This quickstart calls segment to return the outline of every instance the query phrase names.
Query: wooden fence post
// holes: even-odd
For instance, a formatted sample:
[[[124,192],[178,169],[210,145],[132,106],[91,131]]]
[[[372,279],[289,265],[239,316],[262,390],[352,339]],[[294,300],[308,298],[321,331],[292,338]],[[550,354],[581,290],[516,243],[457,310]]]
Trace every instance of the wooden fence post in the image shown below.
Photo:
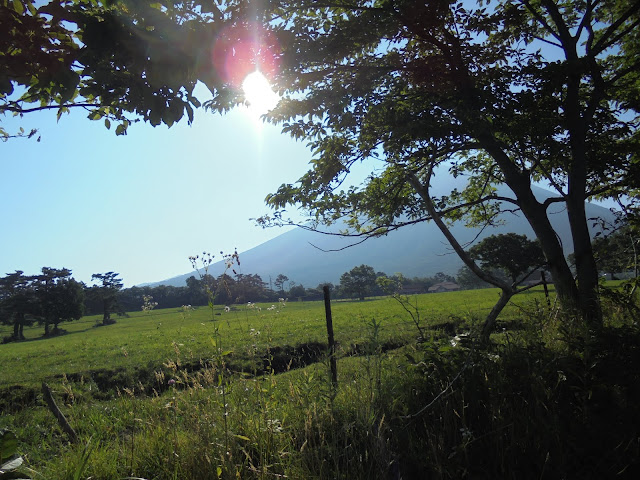
[[[329,287],[325,285],[323,289],[326,321],[328,337],[329,356],[331,373],[331,378],[334,388],[337,388],[337,366],[335,354],[335,345],[333,329],[331,308]]]
[[[548,288],[546,279],[544,271],[541,271],[541,279],[544,289],[546,300],[549,307],[551,306],[551,302],[550,301]]]

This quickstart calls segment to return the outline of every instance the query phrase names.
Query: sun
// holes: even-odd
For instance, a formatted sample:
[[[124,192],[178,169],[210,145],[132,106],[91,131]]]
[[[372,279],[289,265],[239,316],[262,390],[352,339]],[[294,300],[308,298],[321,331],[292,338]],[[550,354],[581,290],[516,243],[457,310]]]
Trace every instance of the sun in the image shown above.
[[[249,112],[257,118],[273,109],[277,104],[279,100],[278,94],[273,91],[266,77],[259,71],[257,70],[247,75],[242,84],[242,87],[248,107]]]

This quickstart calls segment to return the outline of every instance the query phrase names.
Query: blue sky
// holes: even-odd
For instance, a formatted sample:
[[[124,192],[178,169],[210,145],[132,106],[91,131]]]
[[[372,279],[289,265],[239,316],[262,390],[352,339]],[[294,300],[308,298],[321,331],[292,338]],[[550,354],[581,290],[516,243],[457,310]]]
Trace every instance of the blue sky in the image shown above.
[[[215,253],[247,250],[285,231],[281,229],[260,229],[250,219],[268,212],[263,199],[283,182],[294,182],[307,170],[311,154],[304,144],[280,133],[279,127],[260,123],[244,106],[223,116],[199,110],[192,126],[183,121],[169,129],[141,123],[130,125],[128,136],[117,136],[100,122],[87,120],[85,111],[78,109],[56,121],[55,112],[28,113],[24,118],[0,117],[5,130],[38,128],[42,141],[15,139],[0,143],[0,194],[3,201],[0,212],[0,276],[18,269],[28,274],[38,273],[43,266],[72,269],[75,278],[89,283],[92,274],[113,271],[120,272],[126,286],[160,280],[190,271],[189,256],[206,251]]]

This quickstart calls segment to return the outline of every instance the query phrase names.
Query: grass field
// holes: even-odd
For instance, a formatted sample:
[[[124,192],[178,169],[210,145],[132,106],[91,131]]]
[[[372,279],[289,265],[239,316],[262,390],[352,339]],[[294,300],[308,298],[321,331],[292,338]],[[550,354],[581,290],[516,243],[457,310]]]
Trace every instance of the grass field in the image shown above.
[[[0,388],[10,385],[37,386],[44,380],[102,369],[137,368],[150,366],[158,368],[169,358],[175,357],[176,347],[184,358],[193,361],[210,358],[212,349],[211,339],[213,335],[212,320],[218,325],[226,349],[233,351],[240,363],[248,361],[255,353],[254,344],[263,352],[269,346],[294,346],[327,341],[324,307],[323,302],[289,302],[284,308],[276,304],[276,310],[269,311],[271,304],[257,305],[260,309],[250,309],[243,305],[233,307],[232,312],[225,312],[223,306],[200,307],[192,311],[172,309],[143,312],[130,312],[128,318],[119,318],[115,326],[94,327],[101,317],[84,317],[78,321],[60,324],[68,333],[54,338],[42,338],[42,326],[26,327],[24,333],[28,341],[0,345],[0,362],[3,366],[0,376]],[[374,319],[381,323],[380,332],[382,342],[407,343],[417,336],[417,330],[409,314],[393,298],[377,298],[364,301],[333,301],[333,319],[336,341],[346,348],[350,345],[360,343],[367,334],[368,324]],[[412,308],[418,308],[423,325],[436,326],[454,319],[456,323],[480,319],[490,310],[498,296],[496,288],[414,296],[409,299]],[[510,319],[519,315],[521,305],[529,305],[533,299],[544,300],[541,291],[533,291],[515,298],[513,303],[505,310],[503,318]],[[4,326],[0,328],[0,337],[10,334],[10,327]]]
[[[332,302],[334,329],[338,347],[338,385],[331,385],[326,354],[326,331],[323,302],[293,302],[283,305],[236,306],[226,313],[222,307],[131,312],[111,326],[95,327],[97,316],[61,325],[68,333],[54,338],[41,338],[42,328],[25,329],[26,341],[0,345],[0,429],[9,428],[19,439],[18,449],[27,462],[22,471],[36,478],[59,479],[186,479],[291,478],[295,479],[472,478],[610,478],[613,472],[637,472],[640,439],[634,426],[640,419],[637,409],[640,357],[637,328],[619,324],[605,347],[591,346],[588,353],[573,351],[557,321],[558,312],[548,308],[542,292],[536,289],[514,298],[500,319],[493,345],[485,351],[451,339],[479,325],[499,294],[494,289],[412,296],[405,308],[392,298]],[[73,444],[43,402],[39,384],[44,381],[52,387],[56,400],[80,439]],[[418,315],[423,337],[415,325]]]

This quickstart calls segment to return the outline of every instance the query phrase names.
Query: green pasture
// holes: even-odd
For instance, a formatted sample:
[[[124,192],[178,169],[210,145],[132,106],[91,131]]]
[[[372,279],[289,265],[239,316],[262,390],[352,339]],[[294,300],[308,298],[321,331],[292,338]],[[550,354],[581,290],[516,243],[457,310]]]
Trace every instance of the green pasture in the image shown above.
[[[259,304],[253,310],[244,305],[234,305],[229,313],[221,306],[196,308],[192,311],[170,309],[147,312],[130,312],[127,317],[119,317],[114,325],[95,327],[100,317],[92,316],[59,325],[68,333],[54,338],[43,338],[41,326],[25,328],[26,341],[0,345],[0,387],[11,385],[35,386],[45,379],[103,369],[150,367],[158,368],[165,362],[179,355],[184,362],[195,362],[210,359],[215,326],[219,328],[223,349],[230,350],[239,361],[276,346],[293,346],[315,342],[326,342],[324,302],[289,302],[283,307],[278,304],[271,310],[271,304]],[[394,298],[385,297],[356,301],[336,301],[332,303],[335,340],[344,348],[361,342],[367,334],[368,324],[374,319],[381,324],[380,333],[383,342],[408,343],[417,336],[417,330],[411,317]],[[489,311],[499,294],[495,289],[465,291],[411,296],[408,300],[410,310],[419,312],[421,325],[436,327],[453,319],[459,322],[480,319]],[[507,320],[518,316],[522,308],[528,308],[534,300],[543,301],[541,289],[515,297],[502,316]],[[9,327],[0,328],[0,336],[8,335]]]

